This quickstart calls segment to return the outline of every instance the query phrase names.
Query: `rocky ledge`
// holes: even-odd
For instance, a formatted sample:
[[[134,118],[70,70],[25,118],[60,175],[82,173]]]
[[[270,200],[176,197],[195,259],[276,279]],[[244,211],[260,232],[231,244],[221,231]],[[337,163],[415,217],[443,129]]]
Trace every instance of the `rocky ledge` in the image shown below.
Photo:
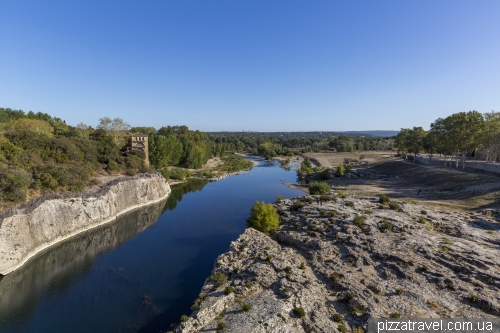
[[[207,279],[193,307],[193,313],[176,328],[176,332],[343,332],[352,331],[358,333],[366,331],[368,317],[418,318],[455,317],[479,318],[500,316],[500,259],[498,255],[500,225],[492,217],[478,213],[455,212],[403,202],[392,202],[390,207],[379,205],[378,198],[360,197],[341,198],[335,195],[332,200],[320,205],[313,196],[280,201],[275,206],[281,216],[281,227],[271,237],[253,229],[247,229],[216,261],[211,277]]]

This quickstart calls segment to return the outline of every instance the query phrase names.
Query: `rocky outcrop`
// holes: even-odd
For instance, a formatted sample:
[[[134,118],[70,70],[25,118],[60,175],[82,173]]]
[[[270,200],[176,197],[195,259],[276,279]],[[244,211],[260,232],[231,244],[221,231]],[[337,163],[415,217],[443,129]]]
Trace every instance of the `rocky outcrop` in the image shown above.
[[[379,205],[378,198],[341,197],[333,196],[334,200],[320,205],[313,196],[281,201],[275,206],[281,215],[282,226],[272,237],[249,228],[216,261],[212,277],[206,280],[190,317],[176,328],[177,333],[222,331],[227,332],[366,332],[368,317],[422,318],[455,317],[479,318],[500,316],[500,260],[497,254],[499,244],[498,233],[500,226],[494,218],[476,213],[453,212],[404,202],[392,203],[390,207]]]
[[[157,174],[143,177],[136,177],[115,182],[104,192],[98,191],[99,195],[93,196],[79,196],[48,200],[45,201],[29,212],[4,218],[0,227],[0,274],[5,275],[20,267],[30,258],[44,249],[72,236],[114,220],[119,216],[131,210],[166,199],[171,192],[170,187],[161,175]]]

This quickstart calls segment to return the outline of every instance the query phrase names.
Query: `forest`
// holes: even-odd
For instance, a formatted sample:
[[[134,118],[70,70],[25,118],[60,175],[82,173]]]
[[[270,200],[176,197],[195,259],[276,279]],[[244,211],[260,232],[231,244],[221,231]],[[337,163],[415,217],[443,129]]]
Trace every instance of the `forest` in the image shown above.
[[[495,162],[499,160],[500,138],[500,112],[493,111],[488,113],[483,114],[474,110],[467,112],[461,112],[455,113],[445,118],[439,118],[430,124],[430,128],[427,132],[421,127],[403,128],[395,138],[395,147],[406,156],[406,154],[413,154],[414,160],[417,154],[424,153],[428,154],[430,159],[434,154],[439,154],[445,157],[450,157],[450,164],[452,157],[455,157],[456,167],[459,167],[459,159],[462,163],[462,168],[465,168],[465,161],[467,157],[477,159],[481,159],[487,162]]]

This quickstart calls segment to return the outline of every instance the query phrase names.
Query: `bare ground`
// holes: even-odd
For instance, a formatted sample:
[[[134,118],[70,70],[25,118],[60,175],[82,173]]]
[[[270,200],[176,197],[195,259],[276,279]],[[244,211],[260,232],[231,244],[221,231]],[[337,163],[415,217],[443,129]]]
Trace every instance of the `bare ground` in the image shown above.
[[[346,190],[348,193],[367,196],[375,196],[383,194],[398,198],[409,198],[430,205],[446,206],[450,208],[470,210],[485,209],[500,209],[500,175],[472,169],[458,169],[436,165],[426,165],[403,160],[385,152],[364,153],[367,164],[350,166],[354,172],[366,174],[376,174],[376,177],[355,179],[333,178],[329,181],[330,185]],[[359,158],[360,154],[342,153],[307,153],[312,161],[324,167],[334,168],[346,158]],[[418,190],[422,190],[420,195],[416,195]]]

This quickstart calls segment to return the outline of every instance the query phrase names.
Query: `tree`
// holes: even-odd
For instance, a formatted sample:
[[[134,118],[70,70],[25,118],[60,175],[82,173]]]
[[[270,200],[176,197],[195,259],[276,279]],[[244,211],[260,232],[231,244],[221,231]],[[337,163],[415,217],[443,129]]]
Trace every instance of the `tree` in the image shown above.
[[[116,144],[121,147],[125,144],[125,139],[126,131],[130,130],[130,125],[120,118],[114,118],[112,121],[109,117],[104,117],[99,119],[99,124],[96,129],[102,129],[108,134],[112,136]]]
[[[416,159],[416,154],[420,152],[423,149],[424,145],[424,139],[426,135],[426,133],[423,129],[422,127],[413,127],[413,129],[409,130],[408,134],[406,138],[407,142],[405,144],[409,149],[408,151],[414,154],[414,163]]]
[[[335,174],[337,177],[341,177],[344,173],[345,169],[343,164],[341,162],[337,167],[335,173]]]
[[[155,134],[149,137],[149,159],[152,165],[157,169],[172,165],[177,165],[180,161],[183,155],[183,150],[182,143],[178,140],[172,135],[165,136],[163,135]]]
[[[483,133],[481,140],[483,146],[486,151],[486,156],[485,158],[486,162],[491,161],[496,161],[496,160],[500,146],[500,112],[496,112],[492,111],[491,113],[485,113],[484,116],[485,121]]]
[[[250,212],[250,217],[246,220],[249,227],[253,228],[265,233],[273,232],[277,230],[279,226],[279,216],[272,204],[266,204],[262,201],[263,202],[256,201]]]

